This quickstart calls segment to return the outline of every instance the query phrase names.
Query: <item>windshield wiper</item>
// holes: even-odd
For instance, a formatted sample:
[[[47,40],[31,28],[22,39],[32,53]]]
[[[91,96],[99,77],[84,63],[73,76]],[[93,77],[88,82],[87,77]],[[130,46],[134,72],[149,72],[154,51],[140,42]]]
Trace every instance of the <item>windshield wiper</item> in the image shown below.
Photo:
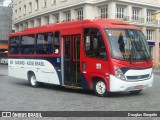
[[[138,52],[141,54],[142,56],[143,54],[144,59],[148,62],[148,59],[144,51],[142,50]],[[141,53],[142,52],[142,54]]]
[[[148,62],[148,59],[146,55],[142,49],[139,49],[139,47],[138,46],[140,46],[139,44],[136,44],[136,42],[135,39],[133,39],[134,40],[134,42],[132,41],[133,44],[132,45],[134,44],[134,48],[136,48],[136,50],[143,58],[142,59],[144,58],[144,60],[146,60]],[[141,41],[140,41],[141,42]],[[142,44],[142,43],[141,44]]]
[[[130,56],[130,64],[132,64],[133,60],[133,50],[131,48],[130,53],[131,53]]]
[[[145,53],[142,49],[141,47],[141,51],[140,54],[142,52],[144,57],[147,62],[149,61],[149,59]],[[142,41],[139,40],[141,43],[142,45]]]

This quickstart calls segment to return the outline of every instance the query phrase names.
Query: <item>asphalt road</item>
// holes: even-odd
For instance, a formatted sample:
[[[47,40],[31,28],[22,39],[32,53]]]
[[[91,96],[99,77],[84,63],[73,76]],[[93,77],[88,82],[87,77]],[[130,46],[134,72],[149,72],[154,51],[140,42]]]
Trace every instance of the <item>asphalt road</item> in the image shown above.
[[[29,86],[27,81],[19,79],[13,78],[8,77],[7,72],[7,66],[1,65],[0,66],[0,111],[147,111],[159,111],[160,109],[160,73],[159,71],[155,71],[154,82],[153,87],[144,91],[138,95],[132,95],[128,93],[116,93],[112,94],[108,97],[102,97],[93,96],[95,95],[91,92],[80,90],[73,90],[55,86],[51,85],[46,85],[40,88],[33,88]],[[141,119],[148,120],[160,120],[160,118],[143,118]],[[72,118],[65,118],[68,120],[72,120]],[[89,120],[92,118],[85,118]],[[110,120],[111,120],[115,118],[111,118]],[[56,119],[60,119],[62,118],[58,118]],[[128,119],[132,120],[131,118]],[[128,118],[123,119],[124,120]],[[81,119],[83,118],[78,118]],[[96,119],[98,118],[93,118]],[[119,118],[115,119],[116,120]]]

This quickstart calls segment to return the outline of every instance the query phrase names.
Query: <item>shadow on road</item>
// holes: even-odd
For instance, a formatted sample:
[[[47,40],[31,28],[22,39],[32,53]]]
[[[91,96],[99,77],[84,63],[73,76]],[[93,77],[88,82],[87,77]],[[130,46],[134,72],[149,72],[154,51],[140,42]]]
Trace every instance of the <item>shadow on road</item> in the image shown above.
[[[43,88],[47,90],[54,90],[62,92],[71,93],[84,94],[93,95],[93,92],[91,91],[79,89],[74,89],[66,88],[61,86],[49,84],[45,84],[44,83],[40,84],[40,86],[36,88],[33,89],[43,89]],[[27,81],[18,81],[20,82],[16,81],[13,81],[12,84],[14,84],[18,86],[21,86],[33,88],[32,85],[31,87]]]
[[[93,91],[89,90],[75,89],[67,88],[60,86],[48,84],[41,84],[41,86],[37,88],[34,89],[43,89],[43,88],[47,90],[52,90],[62,92],[68,93],[72,93],[81,94],[94,96],[94,95]],[[115,93],[108,93],[110,94],[106,97],[109,98],[128,97],[132,97],[144,95],[144,94],[143,92],[139,94],[136,95],[132,94],[128,93],[130,92],[117,92]],[[18,85],[19,86],[23,86],[32,88],[34,88],[30,86],[27,81],[21,81],[17,82],[19,81],[15,81],[11,83]]]
[[[145,94],[143,92],[138,94],[132,94],[129,92],[118,92],[116,93],[110,93],[108,97],[112,98],[123,97],[134,97],[137,96],[135,97],[140,96]]]

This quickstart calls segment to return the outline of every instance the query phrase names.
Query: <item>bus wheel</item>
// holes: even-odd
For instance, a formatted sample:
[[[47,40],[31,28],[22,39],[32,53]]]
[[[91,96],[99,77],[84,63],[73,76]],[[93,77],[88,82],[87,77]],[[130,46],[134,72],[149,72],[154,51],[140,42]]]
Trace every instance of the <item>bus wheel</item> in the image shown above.
[[[105,82],[101,80],[98,80],[94,82],[94,87],[93,85],[94,89],[93,87],[94,91],[94,92],[97,96],[101,97],[104,97],[108,95],[106,86]]]
[[[31,74],[30,74],[29,78],[29,82],[32,87],[38,87],[39,86],[37,81],[36,78],[35,74],[33,73]]]
[[[135,94],[135,95],[140,93],[141,92],[143,91],[141,90],[137,90],[135,91],[130,91],[131,94]]]

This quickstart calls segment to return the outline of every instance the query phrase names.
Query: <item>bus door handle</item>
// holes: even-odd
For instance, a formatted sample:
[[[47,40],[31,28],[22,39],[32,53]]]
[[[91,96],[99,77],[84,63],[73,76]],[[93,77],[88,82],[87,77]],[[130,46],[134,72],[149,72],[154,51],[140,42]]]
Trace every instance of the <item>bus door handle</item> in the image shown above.
[[[20,67],[23,68],[25,67]]]

